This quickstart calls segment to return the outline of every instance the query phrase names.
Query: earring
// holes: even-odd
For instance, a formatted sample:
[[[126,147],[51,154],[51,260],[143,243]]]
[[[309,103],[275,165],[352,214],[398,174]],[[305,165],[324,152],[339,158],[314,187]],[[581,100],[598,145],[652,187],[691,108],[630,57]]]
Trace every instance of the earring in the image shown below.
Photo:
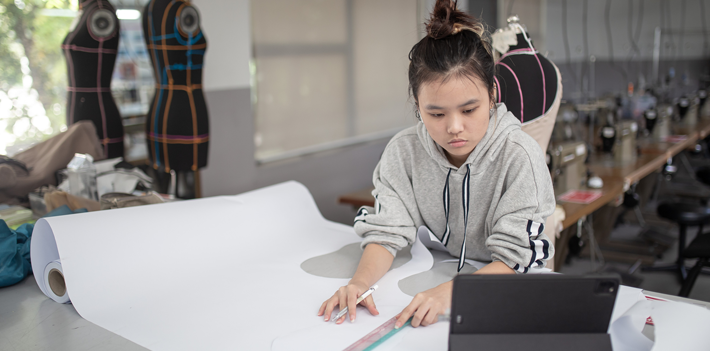
[[[420,113],[418,109],[415,110],[415,115],[417,119],[421,121],[421,118]]]

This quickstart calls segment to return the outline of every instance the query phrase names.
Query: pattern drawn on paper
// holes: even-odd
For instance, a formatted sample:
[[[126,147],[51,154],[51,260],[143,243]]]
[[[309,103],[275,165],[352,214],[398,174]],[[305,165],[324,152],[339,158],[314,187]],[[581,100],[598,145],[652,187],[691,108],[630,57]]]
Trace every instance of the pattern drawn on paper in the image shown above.
[[[314,257],[307,259],[300,265],[301,269],[310,274],[323,277],[349,279],[353,276],[357,268],[363,250],[360,247],[360,243],[352,243],[342,247],[337,251]],[[412,259],[411,250],[411,246],[407,246],[398,252],[394,260],[390,270],[397,268],[407,263]]]

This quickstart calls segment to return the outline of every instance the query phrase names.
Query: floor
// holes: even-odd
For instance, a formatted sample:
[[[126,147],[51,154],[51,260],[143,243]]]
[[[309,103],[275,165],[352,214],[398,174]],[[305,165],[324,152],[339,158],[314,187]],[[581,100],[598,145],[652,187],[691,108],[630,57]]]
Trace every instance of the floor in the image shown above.
[[[671,272],[654,272],[644,271],[641,267],[634,269],[633,264],[608,261],[602,262],[598,259],[593,263],[589,257],[573,257],[560,268],[560,272],[566,274],[582,274],[611,272],[622,273],[622,284],[633,286],[652,291],[673,295],[677,295],[681,287],[681,282],[677,273]],[[615,239],[628,239],[639,235],[642,230],[651,227],[677,239],[672,244],[665,252],[661,258],[656,260],[655,266],[673,263],[677,259],[678,229],[674,223],[664,220],[655,215],[656,202],[650,202],[641,210],[647,225],[641,227],[632,211],[626,215],[624,223],[617,226],[612,232],[611,237]],[[698,278],[688,298],[710,302],[710,267],[706,267],[703,272]],[[697,227],[689,227],[687,233],[687,243],[691,242],[697,234]],[[695,264],[695,260],[687,260],[685,265],[689,268]],[[710,227],[706,226],[704,231],[708,233]],[[660,196],[661,202],[666,197]]]
[[[642,279],[641,283],[635,286],[643,289],[671,295],[677,295],[681,288],[681,284],[676,274],[669,272],[648,272],[638,269],[631,276]],[[627,271],[631,266],[630,264],[611,262],[607,262],[601,270],[599,264],[593,266],[589,258],[573,258],[569,264],[565,264],[560,270],[561,273],[568,274],[585,274],[599,272]],[[710,272],[706,269],[707,274],[701,274],[698,278],[688,298],[710,302]],[[670,262],[675,261],[663,259],[663,262]],[[626,282],[622,280],[622,284],[631,285]],[[688,262],[692,264],[695,262]]]

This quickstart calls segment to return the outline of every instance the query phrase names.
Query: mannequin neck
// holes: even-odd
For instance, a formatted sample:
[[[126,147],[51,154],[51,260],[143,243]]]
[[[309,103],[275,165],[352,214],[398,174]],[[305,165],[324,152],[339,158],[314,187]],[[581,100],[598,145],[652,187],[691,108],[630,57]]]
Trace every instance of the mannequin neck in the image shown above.
[[[518,44],[509,48],[510,51],[520,49],[533,49],[534,51],[534,47],[531,47],[526,40],[524,34],[520,33],[516,35]],[[528,39],[529,37],[529,33],[525,33],[528,35]]]
[[[79,9],[83,9],[86,6],[98,0],[82,0],[79,4]]]

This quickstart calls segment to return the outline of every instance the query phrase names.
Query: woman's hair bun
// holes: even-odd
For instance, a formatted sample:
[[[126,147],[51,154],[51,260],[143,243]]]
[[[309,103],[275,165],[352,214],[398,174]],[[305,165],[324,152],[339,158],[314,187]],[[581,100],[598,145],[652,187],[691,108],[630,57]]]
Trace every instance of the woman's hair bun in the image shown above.
[[[451,0],[437,0],[428,22],[426,23],[427,35],[434,39],[441,39],[458,33],[462,30],[469,30],[477,34],[482,37],[485,33],[485,29],[482,23],[466,13],[457,9],[457,1]]]

